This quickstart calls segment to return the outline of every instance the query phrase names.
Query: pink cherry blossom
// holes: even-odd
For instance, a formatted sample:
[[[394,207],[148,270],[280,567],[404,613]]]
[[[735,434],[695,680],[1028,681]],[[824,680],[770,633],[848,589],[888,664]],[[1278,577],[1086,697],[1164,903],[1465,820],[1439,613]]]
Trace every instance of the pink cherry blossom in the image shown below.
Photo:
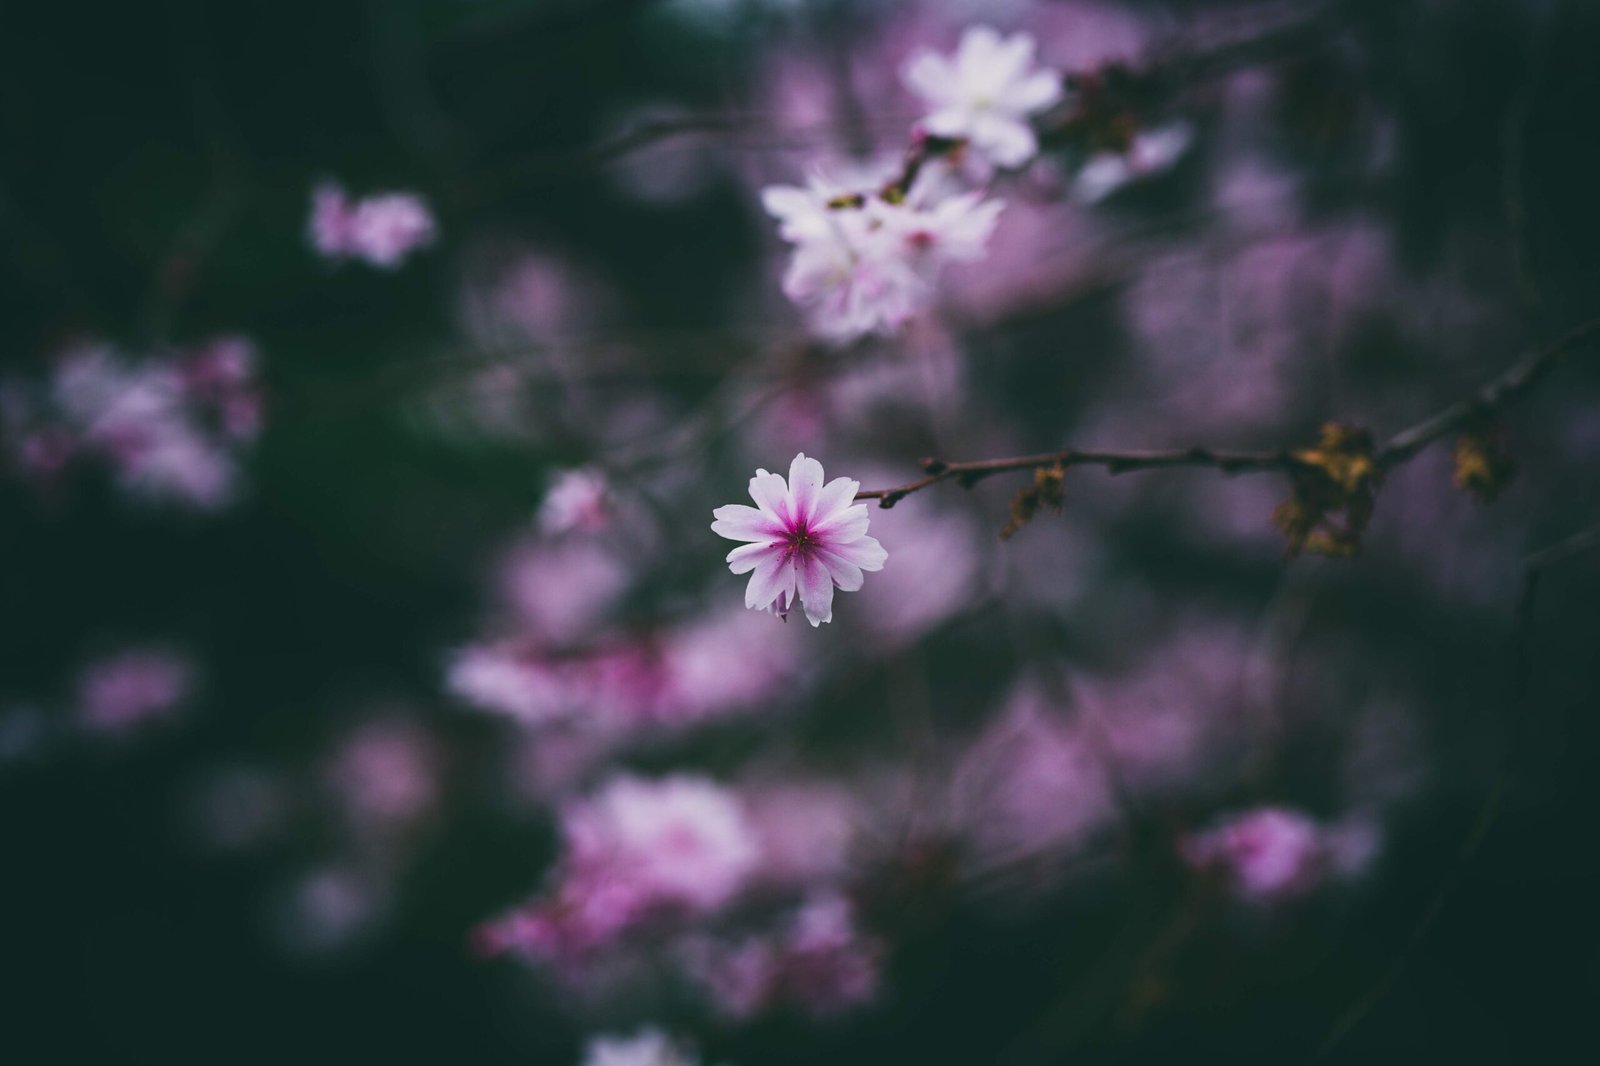
[[[352,201],[338,184],[327,182],[314,187],[308,233],[311,246],[324,257],[335,260],[355,257],[381,269],[396,269],[411,252],[431,244],[437,235],[437,226],[427,203],[420,195],[410,192],[389,192]]]
[[[831,620],[834,587],[851,592],[861,588],[864,571],[879,571],[888,555],[876,539],[866,534],[869,522],[867,506],[853,503],[860,482],[842,476],[825,485],[822,464],[800,452],[792,462],[787,484],[783,477],[760,468],[750,482],[750,493],[758,507],[737,504],[716,508],[712,530],[724,538],[749,542],[731,551],[726,559],[733,574],[751,573],[745,600],[748,609],[772,610],[785,620],[797,595],[813,627]]]
[[[593,797],[567,806],[561,818],[569,875],[583,884],[614,887],[631,895],[640,910],[659,904],[679,907],[700,913],[714,912],[740,892],[757,868],[761,850],[755,832],[736,795],[708,779],[680,774],[654,781],[621,774]]]
[[[1221,875],[1232,893],[1243,900],[1258,903],[1278,902],[1302,896],[1333,877],[1352,878],[1364,873],[1378,850],[1377,830],[1370,824],[1360,820],[1326,826],[1303,812],[1289,808],[1265,806],[1228,816],[1208,829],[1185,836],[1179,843],[1180,856],[1193,868]]]
[[[177,653],[157,648],[130,649],[114,656],[96,661],[85,668],[79,680],[79,717],[85,728],[104,733],[121,732],[173,713],[188,696],[194,683],[194,672],[191,662]]]
[[[538,513],[539,527],[548,534],[555,535],[571,532],[594,533],[605,529],[610,523],[613,513],[610,489],[604,475],[598,469],[582,468],[560,472],[555,476]]]
[[[396,192],[365,198],[357,204],[351,222],[351,242],[356,255],[375,267],[393,269],[399,266],[412,251],[430,245],[436,237],[436,223],[426,203],[417,193]]]
[[[1004,204],[974,192],[954,195],[930,167],[928,180],[920,180],[903,201],[891,202],[877,195],[878,180],[849,187],[815,174],[806,187],[774,186],[763,191],[763,205],[779,222],[780,236],[796,245],[782,285],[786,296],[806,310],[813,332],[826,339],[844,343],[870,334],[889,335],[899,330],[932,301],[943,265],[981,259]]]
[[[627,934],[651,921],[671,923],[712,916],[749,888],[762,860],[762,843],[737,794],[704,777],[681,774],[654,781],[624,774],[613,777],[594,795],[568,802],[561,811],[562,856],[552,886],[532,904],[481,926],[474,935],[478,949],[490,956],[515,949],[552,964],[578,964],[620,944]]]
[[[773,933],[751,936],[731,944],[708,939],[686,944],[686,968],[703,986],[720,1013],[736,1018],[747,1018],[780,1007],[797,1007],[817,1016],[831,1015],[871,1000],[878,991],[884,946],[877,938],[859,929],[852,903],[836,892],[821,892],[809,898]]]
[[[1062,98],[1062,78],[1058,71],[1047,68],[1032,69],[1036,41],[1025,32],[1003,38],[994,28],[979,26],[967,29],[953,58],[927,50],[916,53],[903,69],[904,83],[933,109],[920,122],[926,132],[947,138],[964,138],[988,161],[999,167],[1019,167],[1035,155],[1039,145],[1027,117],[1054,106]]]

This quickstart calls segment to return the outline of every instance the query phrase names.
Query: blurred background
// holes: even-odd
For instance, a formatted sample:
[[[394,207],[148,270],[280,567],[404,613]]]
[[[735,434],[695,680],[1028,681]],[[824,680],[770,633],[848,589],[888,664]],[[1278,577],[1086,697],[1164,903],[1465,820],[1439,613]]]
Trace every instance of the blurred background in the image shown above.
[[[1389,474],[1356,558],[1289,557],[1271,515],[1291,489],[1280,473],[1066,471],[1064,504],[1000,539],[1025,473],[930,488],[870,517],[889,560],[819,628],[746,610],[709,514],[801,451],[872,489],[914,480],[921,456],[978,459],[1062,448],[1274,448],[1310,444],[1329,419],[1394,434],[1600,312],[1599,8],[1579,1],[1392,0],[1275,4],[1018,0],[286,0],[273,4],[10,4],[0,22],[0,836],[8,1062],[448,1058],[483,1063],[1003,1063],[1537,1058],[1584,1041],[1597,991],[1593,772],[1600,690],[1600,553],[1571,540],[1600,520],[1600,360],[1583,347],[1484,433],[1497,475],[1487,502],[1455,485],[1451,437]],[[982,262],[952,264],[918,313],[882,335],[830,341],[783,295],[787,248],[760,194],[817,172],[892,174],[926,108],[900,77],[919,50],[950,54],[976,23],[1025,34],[1072,89],[1030,164],[983,179],[1004,206]]]

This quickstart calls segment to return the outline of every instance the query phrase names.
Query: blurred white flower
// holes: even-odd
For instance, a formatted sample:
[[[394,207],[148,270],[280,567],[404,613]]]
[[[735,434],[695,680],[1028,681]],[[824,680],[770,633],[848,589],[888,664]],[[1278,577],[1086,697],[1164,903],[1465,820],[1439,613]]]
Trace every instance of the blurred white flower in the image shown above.
[[[1035,40],[1025,32],[1004,38],[992,27],[978,26],[967,29],[953,58],[926,49],[915,54],[903,69],[903,82],[933,109],[921,120],[922,130],[941,137],[966,139],[986,160],[1000,167],[1019,167],[1037,154],[1038,140],[1027,118],[1051,107],[1063,97],[1062,76],[1057,70],[1033,67]]]
[[[1186,122],[1179,121],[1138,133],[1124,152],[1105,151],[1093,155],[1079,171],[1073,186],[1075,195],[1084,202],[1095,203],[1106,198],[1124,186],[1168,170],[1185,155],[1193,141],[1193,128]]]
[[[679,1047],[658,1029],[646,1028],[631,1036],[602,1035],[591,1038],[586,1045],[582,1066],[694,1066],[697,1060]]]

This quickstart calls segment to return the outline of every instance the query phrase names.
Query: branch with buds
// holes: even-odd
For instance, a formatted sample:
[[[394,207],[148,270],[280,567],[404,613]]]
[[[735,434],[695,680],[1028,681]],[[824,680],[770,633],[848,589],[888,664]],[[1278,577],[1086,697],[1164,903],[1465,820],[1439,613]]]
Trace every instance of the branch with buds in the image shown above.
[[[1026,523],[1041,502],[1059,507],[1061,472],[1072,466],[1101,466],[1110,474],[1178,467],[1203,467],[1229,474],[1276,471],[1290,475],[1295,493],[1278,508],[1273,517],[1288,538],[1291,555],[1304,550],[1333,555],[1353,555],[1371,511],[1372,498],[1386,471],[1404,464],[1431,444],[1453,434],[1462,434],[1456,450],[1457,483],[1483,498],[1492,498],[1512,470],[1497,425],[1498,416],[1565,360],[1573,350],[1600,336],[1600,317],[1575,327],[1549,346],[1528,353],[1468,396],[1375,446],[1369,432],[1333,423],[1324,426],[1314,447],[1238,453],[1201,447],[1168,450],[1120,451],[1077,449],[974,461],[920,460],[925,476],[896,487],[858,491],[856,500],[876,499],[886,509],[912,494],[951,479],[968,488],[993,475],[1026,470],[1036,471],[1035,484],[1018,492],[1004,537]]]

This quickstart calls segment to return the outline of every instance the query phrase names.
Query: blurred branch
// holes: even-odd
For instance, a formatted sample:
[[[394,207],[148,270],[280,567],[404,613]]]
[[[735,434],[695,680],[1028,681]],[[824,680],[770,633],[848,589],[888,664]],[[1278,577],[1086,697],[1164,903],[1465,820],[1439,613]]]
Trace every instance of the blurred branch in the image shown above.
[[[1400,465],[1437,440],[1467,427],[1470,423],[1497,415],[1527,392],[1532,386],[1563,362],[1572,349],[1600,335],[1600,317],[1573,328],[1549,346],[1526,354],[1504,372],[1487,382],[1469,397],[1450,406],[1391,438],[1376,454],[1379,466],[1390,467]]]
[[[1248,26],[1195,41],[1206,34],[1190,26],[1175,44],[1156,50],[1135,66],[1114,61],[1090,70],[1068,73],[1066,80],[1074,106],[1050,113],[1038,124],[1041,141],[1056,142],[1078,137],[1126,138],[1131,102],[1166,101],[1179,87],[1280,58],[1324,39],[1334,23],[1335,4],[1289,4],[1278,11],[1248,20]],[[937,158],[957,153],[964,147],[964,141],[918,133],[906,153],[900,173],[883,187],[880,194],[891,200],[908,193],[924,165]]]
[[[1135,68],[1109,63],[1103,70],[1086,74],[1091,81],[1114,71],[1120,85],[1145,93],[1169,93],[1173,86],[1212,77],[1273,59],[1324,39],[1334,19],[1336,4],[1295,4],[1246,20],[1246,28],[1213,34],[1197,44],[1173,45],[1157,50]],[[811,147],[810,139],[784,139],[806,131],[776,129],[776,115],[757,113],[687,115],[649,119],[587,145],[528,157],[491,181],[496,187],[533,178],[578,175],[605,167],[633,153],[672,140],[695,135],[714,135],[729,138],[758,133],[773,147]],[[908,189],[920,168],[931,159],[957,149],[959,140],[919,137],[908,150],[901,174],[885,188]],[[1094,119],[1081,106],[1047,121],[1043,133],[1047,136],[1071,131]],[[870,125],[889,120],[888,116],[860,117],[843,125],[829,124],[823,130],[856,138]],[[902,128],[912,120],[894,116],[895,128]],[[1207,36],[1195,31],[1184,36]]]
[[[1291,449],[1260,452],[1228,452],[1199,447],[1184,450],[1144,451],[1065,450],[1014,457],[957,462],[928,457],[920,462],[927,476],[896,487],[859,491],[856,500],[879,499],[881,507],[891,507],[907,496],[947,480],[957,480],[967,488],[996,473],[1087,465],[1103,466],[1111,474],[1174,467],[1206,467],[1229,473],[1268,471],[1292,472],[1315,465]],[[1574,328],[1549,347],[1528,354],[1481,387],[1475,393],[1397,434],[1371,455],[1378,468],[1397,467],[1434,442],[1504,410],[1565,359],[1572,349],[1600,335],[1600,317]]]

